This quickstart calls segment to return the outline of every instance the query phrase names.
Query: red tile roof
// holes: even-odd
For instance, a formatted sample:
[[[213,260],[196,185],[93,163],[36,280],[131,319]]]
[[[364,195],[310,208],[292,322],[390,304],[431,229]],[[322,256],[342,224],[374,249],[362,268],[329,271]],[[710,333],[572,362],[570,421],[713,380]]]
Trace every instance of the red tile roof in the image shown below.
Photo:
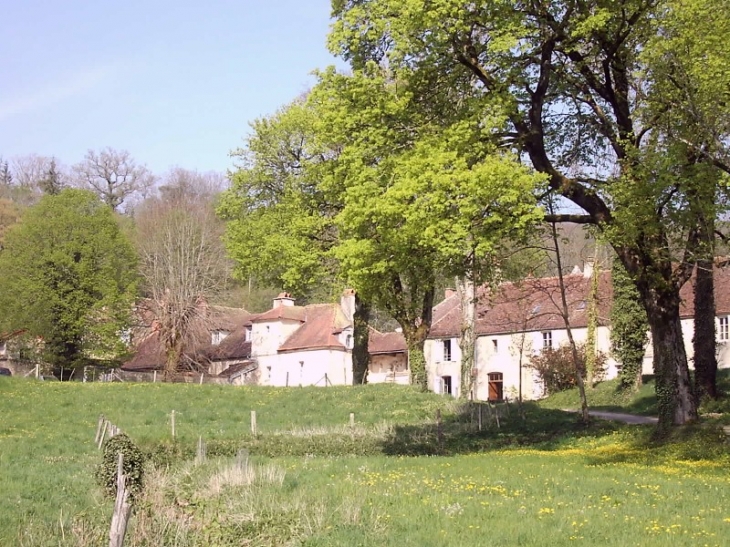
[[[306,307],[281,305],[280,306],[276,306],[268,311],[252,317],[250,322],[260,322],[282,320],[282,319],[302,322],[306,320]]]
[[[382,333],[372,328],[369,330],[368,351],[371,355],[379,354],[402,353],[408,351],[403,334],[399,332],[392,332]]]
[[[502,334],[514,332],[564,329],[564,324],[558,277],[543,278],[529,278],[517,283],[504,283],[495,288],[480,287],[477,292],[476,331],[478,335]],[[588,320],[588,304],[591,280],[578,273],[564,276],[570,326],[576,328],[586,327]],[[459,297],[453,294],[435,306],[429,338],[458,337],[461,318],[461,309]],[[609,325],[612,296],[611,272],[602,270],[599,274],[599,282],[597,299],[599,325]],[[716,315],[730,314],[730,269],[715,268],[715,287]],[[679,292],[683,302],[680,311],[682,318],[691,318],[694,312],[693,293],[694,276]]]
[[[203,364],[208,360],[224,360],[246,358],[250,356],[250,342],[245,342],[245,327],[251,323],[252,314],[244,309],[219,306],[209,306],[208,311],[208,330],[195,335],[196,343],[185,353],[185,359],[197,363]],[[142,330],[143,334],[140,342],[136,344],[133,357],[122,365],[122,370],[133,371],[150,371],[163,369],[166,361],[165,351],[154,328],[154,320],[151,324]],[[232,333],[216,346],[211,345],[211,331],[223,330]],[[140,315],[149,320],[151,312],[140,306]]]
[[[288,352],[300,350],[325,349],[345,349],[344,345],[340,342],[337,335],[351,325],[338,304],[317,304],[299,308],[303,313],[303,323],[279,348],[278,352]],[[278,309],[287,309],[286,305]]]

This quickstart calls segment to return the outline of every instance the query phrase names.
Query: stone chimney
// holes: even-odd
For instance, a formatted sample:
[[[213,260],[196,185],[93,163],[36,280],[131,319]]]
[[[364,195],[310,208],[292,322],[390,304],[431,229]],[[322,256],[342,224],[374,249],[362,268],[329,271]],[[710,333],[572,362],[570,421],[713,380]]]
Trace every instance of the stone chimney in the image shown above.
[[[583,276],[585,279],[589,279],[592,277],[594,269],[594,261],[592,257],[588,257],[584,263]]]
[[[445,291],[444,295],[444,299],[447,299],[455,295],[456,293],[456,289],[452,288],[446,288]]]
[[[350,323],[354,323],[354,316],[356,304],[356,290],[349,288],[344,290],[341,296],[340,301],[340,305],[343,312],[347,318]]]
[[[273,306],[274,308],[286,306],[293,306],[295,301],[291,296],[291,294],[286,292],[281,292],[273,301]]]

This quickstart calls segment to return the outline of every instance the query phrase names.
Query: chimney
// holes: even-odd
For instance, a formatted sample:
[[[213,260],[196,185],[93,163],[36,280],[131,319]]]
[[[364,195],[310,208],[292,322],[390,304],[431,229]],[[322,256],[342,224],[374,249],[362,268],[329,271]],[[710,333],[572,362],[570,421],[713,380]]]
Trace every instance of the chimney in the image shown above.
[[[274,308],[286,306],[294,306],[294,300],[291,296],[291,294],[286,292],[281,292],[273,301],[273,306]]]
[[[589,279],[592,277],[594,268],[594,262],[592,257],[587,259],[584,263],[583,276],[585,279]]]
[[[444,295],[444,299],[447,299],[455,295],[456,294],[456,290],[453,288],[446,288],[445,291]]]
[[[580,267],[577,265],[575,265],[570,275],[581,275],[582,273]]]
[[[354,316],[356,305],[356,290],[349,288],[344,290],[341,296],[340,301],[340,305],[343,312],[347,318],[350,323],[354,323]]]

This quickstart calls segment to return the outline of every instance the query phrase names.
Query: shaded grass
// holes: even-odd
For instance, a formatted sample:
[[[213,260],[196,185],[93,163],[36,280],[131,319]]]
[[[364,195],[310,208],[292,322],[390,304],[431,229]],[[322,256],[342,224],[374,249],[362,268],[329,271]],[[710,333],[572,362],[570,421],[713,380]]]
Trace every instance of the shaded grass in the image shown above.
[[[590,408],[597,410],[620,412],[640,415],[653,416],[657,414],[657,403],[655,391],[655,383],[652,376],[644,376],[644,383],[639,390],[635,391],[620,390],[618,380],[605,381],[588,390],[586,394]],[[706,413],[730,413],[730,379],[730,368],[718,371],[718,387],[723,396],[716,401],[703,400],[699,411]],[[539,405],[543,408],[556,409],[575,409],[580,407],[579,393],[577,389],[571,389],[550,396],[540,401]]]

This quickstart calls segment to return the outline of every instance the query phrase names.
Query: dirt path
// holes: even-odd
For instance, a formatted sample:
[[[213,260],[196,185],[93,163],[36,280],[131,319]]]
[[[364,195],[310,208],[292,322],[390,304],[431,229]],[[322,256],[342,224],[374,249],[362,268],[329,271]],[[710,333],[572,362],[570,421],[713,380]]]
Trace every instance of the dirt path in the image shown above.
[[[630,414],[613,412],[589,410],[589,414],[594,417],[605,420],[609,420],[618,421],[629,424],[656,424],[659,418]],[[565,411],[572,412],[578,412],[576,409],[564,409]]]

